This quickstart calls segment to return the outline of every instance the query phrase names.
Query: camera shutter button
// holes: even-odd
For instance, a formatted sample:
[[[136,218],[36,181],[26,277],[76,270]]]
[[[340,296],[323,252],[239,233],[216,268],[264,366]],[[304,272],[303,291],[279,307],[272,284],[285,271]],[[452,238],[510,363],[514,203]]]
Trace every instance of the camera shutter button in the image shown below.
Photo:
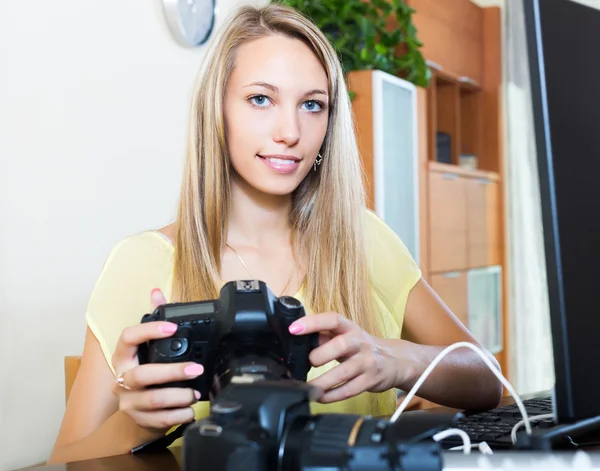
[[[171,350],[175,352],[180,350],[181,349],[183,345],[180,339],[173,339],[171,342],[170,346]]]

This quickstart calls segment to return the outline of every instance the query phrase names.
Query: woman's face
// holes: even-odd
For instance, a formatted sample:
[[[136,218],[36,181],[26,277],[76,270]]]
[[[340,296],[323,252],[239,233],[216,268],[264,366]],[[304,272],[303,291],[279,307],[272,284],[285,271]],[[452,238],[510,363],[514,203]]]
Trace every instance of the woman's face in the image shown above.
[[[272,195],[287,195],[293,192],[312,169],[314,161],[323,143],[328,123],[328,83],[326,73],[318,59],[302,41],[281,35],[273,35],[246,43],[238,49],[234,67],[226,86],[224,107],[227,141],[232,165],[243,180],[260,192]]]

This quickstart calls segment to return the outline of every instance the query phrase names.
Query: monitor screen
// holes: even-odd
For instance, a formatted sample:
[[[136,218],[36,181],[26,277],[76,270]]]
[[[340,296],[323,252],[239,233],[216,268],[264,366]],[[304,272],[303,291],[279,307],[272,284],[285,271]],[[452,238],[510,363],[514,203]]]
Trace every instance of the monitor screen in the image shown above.
[[[600,415],[600,276],[600,151],[600,61],[596,49],[600,43],[600,11],[571,0],[524,0],[535,133],[539,174],[555,371],[555,403],[557,419],[563,422]]]

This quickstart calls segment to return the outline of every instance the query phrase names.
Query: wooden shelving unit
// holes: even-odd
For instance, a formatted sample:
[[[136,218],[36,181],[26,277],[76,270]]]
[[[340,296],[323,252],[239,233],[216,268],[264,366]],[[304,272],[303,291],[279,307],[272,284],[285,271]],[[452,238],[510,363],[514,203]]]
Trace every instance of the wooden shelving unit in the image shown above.
[[[496,7],[482,8],[468,0],[405,0],[416,12],[413,18],[423,47],[422,51],[432,70],[433,78],[428,89],[419,88],[417,104],[419,211],[419,259],[424,276],[462,322],[469,326],[469,318],[475,319],[472,306],[477,305],[477,315],[486,315],[488,309],[500,322],[502,342],[495,354],[504,372],[508,375],[507,288],[508,282],[506,258],[504,191],[504,165],[502,143],[501,56],[501,10]],[[350,73],[350,83],[358,94],[353,104],[361,148],[365,163],[369,201],[372,206],[374,186],[372,175],[373,116],[369,82],[365,78],[365,73]],[[478,287],[487,270],[498,292],[489,298],[499,298],[496,306],[486,306],[484,302],[472,302],[478,293],[469,288],[471,280],[477,278]],[[449,162],[439,162],[437,148],[437,133],[444,133],[450,137]],[[476,156],[476,169],[461,166],[461,155]]]
[[[425,175],[421,179],[426,185],[421,202],[427,209],[420,213],[428,219],[421,233],[420,247],[428,264],[423,268],[429,282],[458,317],[469,327],[469,299],[476,295],[469,287],[469,276],[486,270],[502,272],[498,307],[501,318],[502,346],[495,354],[504,372],[508,372],[507,357],[508,342],[506,289],[508,282],[504,228],[506,216],[503,201],[504,166],[502,145],[501,66],[501,10],[496,7],[482,8],[467,0],[436,1],[432,0],[406,0],[416,10],[414,21],[423,45],[423,52],[433,74],[431,84],[426,91],[420,120],[427,123],[427,135],[422,141],[427,147],[426,164],[421,167]],[[437,138],[439,132],[450,136],[450,162],[440,162],[448,153],[443,151],[438,154]],[[461,167],[461,155],[476,156],[476,169]]]

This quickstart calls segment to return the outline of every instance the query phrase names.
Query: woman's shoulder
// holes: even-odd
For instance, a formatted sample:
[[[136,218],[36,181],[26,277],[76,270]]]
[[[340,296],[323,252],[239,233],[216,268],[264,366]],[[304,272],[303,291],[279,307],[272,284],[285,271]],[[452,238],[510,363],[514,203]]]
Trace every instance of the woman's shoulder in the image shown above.
[[[386,260],[390,257],[406,259],[406,262],[410,262],[415,263],[414,259],[407,247],[401,239],[387,224],[387,223],[371,210],[365,210],[365,229],[367,242],[370,256],[381,257]]]
[[[372,281],[376,290],[389,306],[400,302],[404,303],[408,293],[421,278],[422,273],[414,258],[399,236],[377,215],[373,212],[368,210],[365,216],[365,231],[368,256]]]
[[[174,233],[173,224],[162,228],[146,230],[128,235],[120,239],[111,249],[108,257],[107,262],[116,257],[127,257],[137,255],[146,256],[150,257],[148,261],[158,257],[171,257],[174,250],[173,239],[174,241]]]
[[[163,286],[171,276],[174,256],[174,247],[168,235],[169,231],[160,230],[147,230],[126,236],[119,240],[109,251],[106,257],[96,284],[95,293],[118,293],[118,297],[123,297],[123,287],[129,287],[134,293],[137,287],[146,289],[151,286],[164,288]]]
[[[155,288],[160,288],[169,300],[170,295],[174,252],[168,230],[146,230],[123,238],[113,246],[105,260],[88,302],[86,312],[86,322],[98,340],[109,363],[120,334],[124,328],[140,322],[143,315],[152,309],[150,299],[151,291]]]

